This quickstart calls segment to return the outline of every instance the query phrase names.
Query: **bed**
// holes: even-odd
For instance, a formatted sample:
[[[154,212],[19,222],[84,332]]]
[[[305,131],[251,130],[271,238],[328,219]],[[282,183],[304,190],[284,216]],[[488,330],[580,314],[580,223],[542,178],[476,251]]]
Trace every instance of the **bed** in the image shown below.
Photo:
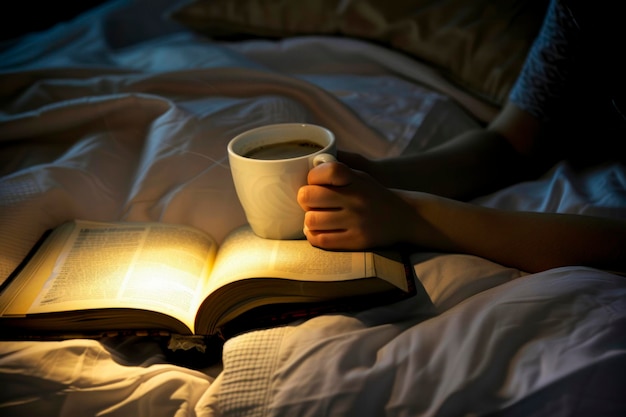
[[[306,122],[324,125],[336,133],[339,147],[375,158],[423,151],[461,132],[488,122],[502,104],[541,21],[546,1],[415,0],[386,5],[380,1],[235,1],[111,0],[47,29],[4,41],[0,55],[0,278],[6,280],[44,231],[70,219],[154,221],[190,224],[219,238],[246,221],[233,189],[226,157],[226,142],[238,133],[260,125],[283,122]],[[419,290],[411,299],[358,312],[330,314],[239,334],[221,345],[190,343],[169,344],[160,339],[136,336],[52,341],[0,341],[0,413],[4,416],[527,416],[626,416],[626,279],[610,272],[574,265],[532,274],[469,255],[419,252],[411,256]],[[626,218],[626,167],[614,162],[576,171],[564,160],[536,180],[515,185],[474,200],[476,204],[518,210],[577,213]]]

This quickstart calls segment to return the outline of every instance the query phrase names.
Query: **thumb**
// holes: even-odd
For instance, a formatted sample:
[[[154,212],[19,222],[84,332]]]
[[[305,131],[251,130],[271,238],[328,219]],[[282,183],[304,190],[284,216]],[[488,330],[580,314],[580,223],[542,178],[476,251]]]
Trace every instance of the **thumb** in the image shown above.
[[[337,161],[325,162],[311,169],[308,174],[307,181],[309,185],[328,185],[341,187],[342,186],[346,186],[352,183],[354,179],[354,172],[346,165]]]

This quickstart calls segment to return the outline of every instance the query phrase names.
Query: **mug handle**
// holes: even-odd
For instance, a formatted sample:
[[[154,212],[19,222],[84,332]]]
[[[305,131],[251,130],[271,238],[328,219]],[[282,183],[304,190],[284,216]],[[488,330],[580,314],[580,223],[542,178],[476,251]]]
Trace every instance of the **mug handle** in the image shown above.
[[[316,155],[313,159],[313,167],[316,167],[321,164],[327,162],[332,162],[337,161],[336,157],[334,155],[326,153]]]

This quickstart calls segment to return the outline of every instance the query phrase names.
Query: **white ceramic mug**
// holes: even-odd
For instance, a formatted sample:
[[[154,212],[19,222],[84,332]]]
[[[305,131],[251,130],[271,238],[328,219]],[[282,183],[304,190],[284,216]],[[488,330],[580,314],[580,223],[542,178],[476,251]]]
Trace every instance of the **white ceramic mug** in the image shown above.
[[[237,194],[251,228],[259,236],[270,239],[299,239],[304,237],[303,231],[304,212],[297,202],[297,193],[299,188],[307,183],[307,175],[310,169],[320,163],[335,160],[336,149],[334,133],[318,125],[295,123],[284,123],[262,126],[242,133],[233,138],[228,145],[228,154],[230,167]],[[286,156],[282,151],[272,156],[259,156],[263,153],[272,152],[277,145],[282,143],[281,148],[287,149],[296,147],[296,156],[290,155]]]

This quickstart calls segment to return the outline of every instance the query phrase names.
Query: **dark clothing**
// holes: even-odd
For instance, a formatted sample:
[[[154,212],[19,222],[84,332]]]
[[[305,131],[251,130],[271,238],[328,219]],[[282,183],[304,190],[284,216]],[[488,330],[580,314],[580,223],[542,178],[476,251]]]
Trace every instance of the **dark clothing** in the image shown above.
[[[518,79],[510,94],[510,101],[548,124],[549,129],[550,147],[558,152],[561,156],[577,162],[595,163],[601,160],[614,159],[626,160],[625,150],[626,144],[626,67],[623,62],[626,49],[626,32],[616,2],[604,0],[589,1],[579,0],[552,0],[550,4],[541,30],[528,55],[526,62]]]

